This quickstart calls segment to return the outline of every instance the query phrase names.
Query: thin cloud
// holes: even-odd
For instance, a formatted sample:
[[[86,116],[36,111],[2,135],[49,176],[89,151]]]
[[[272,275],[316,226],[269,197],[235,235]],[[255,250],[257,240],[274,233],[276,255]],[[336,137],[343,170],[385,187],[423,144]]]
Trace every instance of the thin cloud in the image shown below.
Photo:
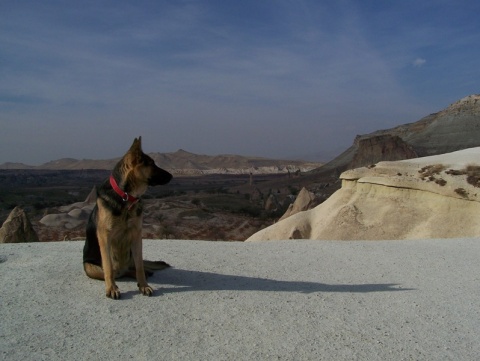
[[[412,63],[414,67],[423,67],[421,66],[425,65],[426,61],[425,59],[421,58],[416,58]]]

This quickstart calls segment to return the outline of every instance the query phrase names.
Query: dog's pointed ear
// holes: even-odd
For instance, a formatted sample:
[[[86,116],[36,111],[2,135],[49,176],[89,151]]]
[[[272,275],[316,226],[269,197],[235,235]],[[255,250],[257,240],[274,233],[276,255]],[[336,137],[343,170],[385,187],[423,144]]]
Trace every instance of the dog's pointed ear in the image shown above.
[[[135,138],[133,142],[133,143],[130,148],[130,152],[137,152],[137,151],[141,152],[142,151],[141,140],[141,135],[139,138]]]
[[[133,143],[130,148],[129,152],[128,152],[132,158],[130,158],[132,162],[132,164],[136,164],[140,162],[142,158],[142,154],[141,137],[134,139]]]

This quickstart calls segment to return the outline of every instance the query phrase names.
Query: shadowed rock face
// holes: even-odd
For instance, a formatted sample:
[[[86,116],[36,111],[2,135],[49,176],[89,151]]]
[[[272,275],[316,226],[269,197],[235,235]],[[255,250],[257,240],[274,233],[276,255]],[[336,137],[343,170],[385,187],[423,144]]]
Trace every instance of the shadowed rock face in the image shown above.
[[[34,242],[38,242],[39,240],[37,235],[29,219],[23,209],[15,207],[10,214],[0,229],[0,243],[11,243]]]
[[[358,148],[349,166],[350,169],[366,166],[382,161],[393,161],[406,159],[417,158],[418,156],[414,149],[400,138],[399,136],[387,134],[385,135],[374,136],[358,140]]]

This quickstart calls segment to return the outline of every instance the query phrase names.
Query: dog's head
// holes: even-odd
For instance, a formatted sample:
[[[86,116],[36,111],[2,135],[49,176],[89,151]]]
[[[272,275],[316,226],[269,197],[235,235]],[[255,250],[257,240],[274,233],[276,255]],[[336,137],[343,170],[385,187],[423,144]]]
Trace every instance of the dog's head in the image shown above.
[[[141,141],[141,137],[133,139],[135,140],[123,160],[132,173],[135,181],[146,184],[150,186],[163,185],[168,183],[172,179],[172,175],[168,172],[158,167],[155,163],[153,159],[142,151]]]

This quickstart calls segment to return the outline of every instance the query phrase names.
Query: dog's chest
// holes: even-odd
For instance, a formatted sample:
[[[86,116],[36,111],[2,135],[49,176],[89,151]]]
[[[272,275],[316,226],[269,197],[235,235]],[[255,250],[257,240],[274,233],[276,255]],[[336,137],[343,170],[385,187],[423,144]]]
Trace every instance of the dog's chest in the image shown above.
[[[140,241],[141,237],[141,232],[142,218],[137,216],[127,216],[120,222],[118,222],[116,227],[112,228],[111,246],[114,263],[114,268],[119,270],[129,266],[131,259],[131,249],[134,242]]]

